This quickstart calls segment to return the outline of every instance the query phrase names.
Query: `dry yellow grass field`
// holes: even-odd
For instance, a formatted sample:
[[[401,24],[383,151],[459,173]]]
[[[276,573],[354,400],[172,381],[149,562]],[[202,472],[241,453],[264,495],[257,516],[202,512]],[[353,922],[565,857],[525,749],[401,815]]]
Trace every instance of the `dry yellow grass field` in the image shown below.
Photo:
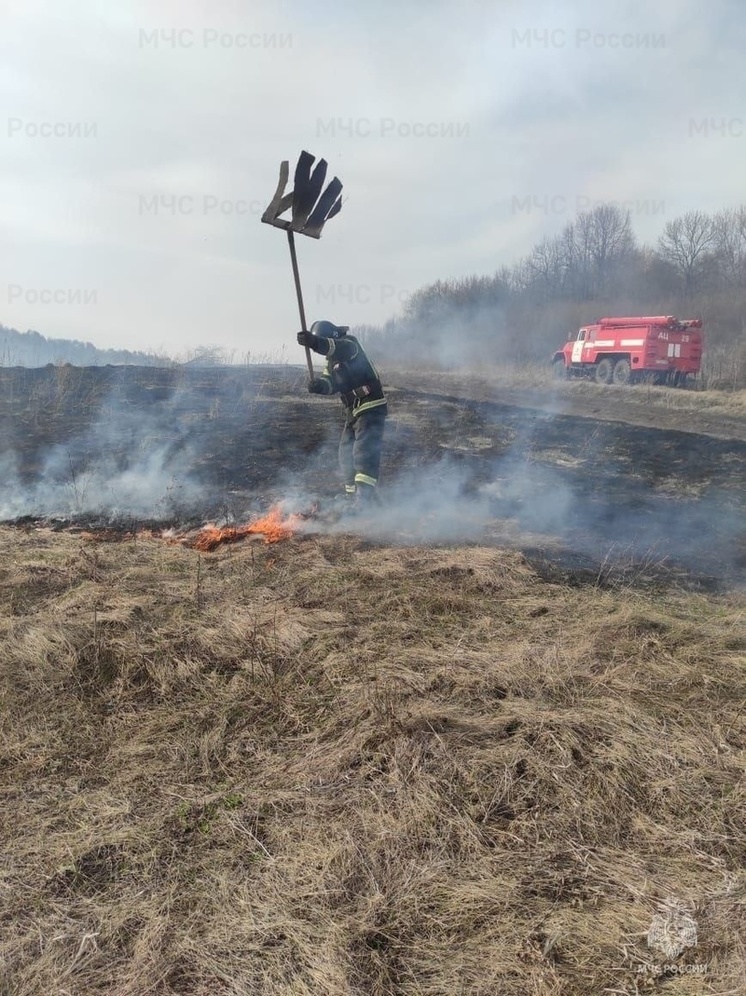
[[[746,989],[746,685],[743,594],[707,595],[604,579],[576,586],[543,580],[519,552],[482,546],[394,548],[348,536],[299,535],[273,546],[247,541],[204,554],[149,538],[107,543],[45,529],[0,528],[0,698],[3,861],[0,882],[0,992],[4,996],[189,994],[193,996],[539,996],[619,994],[742,994]]]

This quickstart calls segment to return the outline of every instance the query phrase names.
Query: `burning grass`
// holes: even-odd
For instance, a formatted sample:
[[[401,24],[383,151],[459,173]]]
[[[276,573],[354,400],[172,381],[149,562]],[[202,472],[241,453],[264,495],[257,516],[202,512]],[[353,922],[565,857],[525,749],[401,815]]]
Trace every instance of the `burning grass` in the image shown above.
[[[311,513],[285,513],[280,505],[274,505],[267,514],[242,525],[219,527],[211,524],[205,526],[195,534],[175,539],[201,552],[209,552],[226,543],[233,543],[250,536],[262,537],[266,543],[275,543],[289,538],[294,535]]]
[[[2,628],[0,779],[5,850],[0,892],[2,994],[261,994],[406,996],[640,993],[741,993],[744,987],[746,907],[745,676],[742,597],[565,586],[540,580],[520,554],[478,547],[445,549],[374,547],[354,537],[295,537],[282,544],[228,544],[212,553],[135,536],[120,544],[83,544],[76,535],[0,529]],[[696,923],[696,944],[667,954],[646,944],[651,926],[675,922]]]
[[[202,552],[211,552],[223,545],[237,542],[249,538],[261,539],[268,544],[276,543],[294,536],[307,520],[315,515],[315,505],[306,511],[295,513],[286,512],[280,502],[272,507],[265,515],[256,516],[244,524],[220,526],[210,523],[197,528],[180,531],[173,528],[130,529],[125,526],[109,526],[92,529],[79,528],[70,523],[68,528],[85,541],[95,543],[123,542],[154,539],[173,545],[181,545]],[[37,528],[44,525],[44,520],[32,519],[30,524]],[[64,528],[63,523],[58,523],[58,529]]]

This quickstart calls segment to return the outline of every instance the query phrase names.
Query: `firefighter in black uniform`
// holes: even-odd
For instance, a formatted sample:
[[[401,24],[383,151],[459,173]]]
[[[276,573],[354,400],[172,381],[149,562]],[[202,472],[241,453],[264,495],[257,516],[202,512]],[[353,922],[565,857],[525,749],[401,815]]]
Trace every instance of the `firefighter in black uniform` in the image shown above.
[[[339,445],[339,461],[344,481],[346,496],[354,500],[356,506],[366,506],[375,496],[378,481],[387,404],[378,373],[356,338],[348,335],[349,327],[335,325],[328,321],[316,321],[308,332],[302,331],[297,334],[297,342],[326,357],[326,364],[323,372],[309,383],[309,392],[326,395],[340,394],[346,413],[345,421]]]

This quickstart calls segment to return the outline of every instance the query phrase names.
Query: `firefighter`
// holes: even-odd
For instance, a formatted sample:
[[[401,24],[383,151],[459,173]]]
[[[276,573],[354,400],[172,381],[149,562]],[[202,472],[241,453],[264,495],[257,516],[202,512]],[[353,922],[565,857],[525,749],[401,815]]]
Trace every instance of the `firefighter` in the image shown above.
[[[309,331],[300,331],[297,336],[298,343],[326,357],[326,364],[321,375],[313,378],[309,385],[310,393],[327,395],[340,394],[345,410],[345,420],[339,445],[339,461],[345,487],[345,497],[354,502],[355,507],[364,507],[376,498],[387,404],[378,373],[356,338],[348,335],[349,327],[335,325],[328,321],[315,321]]]

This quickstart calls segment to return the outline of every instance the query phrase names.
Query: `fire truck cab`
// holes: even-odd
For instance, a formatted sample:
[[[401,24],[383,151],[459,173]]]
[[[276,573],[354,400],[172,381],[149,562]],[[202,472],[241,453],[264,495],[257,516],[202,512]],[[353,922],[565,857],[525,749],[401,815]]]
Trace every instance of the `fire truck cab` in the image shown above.
[[[643,316],[639,317],[605,317],[570,334],[564,346],[552,356],[553,369],[558,377],[591,376],[599,383],[627,384],[647,380],[654,383],[684,384],[687,378],[700,370],[703,344],[702,319],[679,320],[671,316]]]

